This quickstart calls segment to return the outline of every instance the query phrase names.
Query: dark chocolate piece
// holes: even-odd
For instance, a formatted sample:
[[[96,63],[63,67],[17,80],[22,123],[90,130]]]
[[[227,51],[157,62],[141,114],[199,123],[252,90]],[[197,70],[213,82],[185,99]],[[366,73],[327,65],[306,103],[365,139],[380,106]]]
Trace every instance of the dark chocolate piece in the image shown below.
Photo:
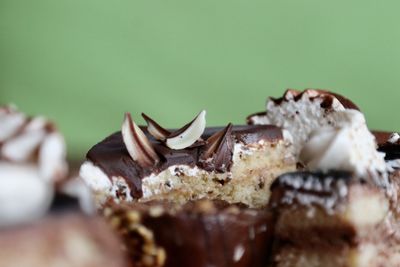
[[[201,200],[194,202],[190,202],[181,207],[163,202],[134,203],[123,205],[111,205],[104,210],[107,216],[121,234],[130,253],[134,264],[140,265],[142,261],[146,259],[153,262],[153,266],[176,267],[186,266],[195,267],[217,266],[234,267],[250,266],[255,267],[266,267],[271,247],[273,230],[271,213],[265,210],[248,209],[243,205],[230,205],[222,201]]]
[[[229,124],[226,128],[214,134],[206,140],[207,143],[205,147],[200,156],[200,165],[206,170],[210,171],[214,170],[221,173],[225,172],[230,169],[232,162],[233,149],[232,130],[232,124]]]
[[[161,157],[158,164],[150,168],[143,168],[131,158],[127,151],[120,132],[115,133],[110,136],[90,149],[87,155],[87,159],[100,168],[109,176],[123,177],[130,184],[132,197],[139,198],[142,196],[141,185],[141,179],[153,172],[158,173],[173,165],[180,164],[212,169],[204,166],[204,162],[200,164],[200,154],[206,149],[206,145],[202,144],[179,150],[169,149],[164,143],[157,140],[148,134],[145,127],[140,127],[148,137],[157,154]],[[269,125],[258,125],[256,126],[232,126],[231,138],[244,144],[247,144],[263,140],[271,142],[279,141],[283,138],[281,128]],[[224,128],[219,127],[207,128],[203,134],[201,139],[207,139],[211,136]],[[229,167],[231,159],[227,157],[221,157],[220,157],[228,162],[219,162],[219,166],[225,165]]]
[[[372,131],[376,139],[378,146],[378,151],[383,152],[387,155],[385,155],[385,160],[391,160],[400,159],[400,141],[398,141],[394,143],[388,142],[388,140],[392,134],[393,132],[376,131]]]

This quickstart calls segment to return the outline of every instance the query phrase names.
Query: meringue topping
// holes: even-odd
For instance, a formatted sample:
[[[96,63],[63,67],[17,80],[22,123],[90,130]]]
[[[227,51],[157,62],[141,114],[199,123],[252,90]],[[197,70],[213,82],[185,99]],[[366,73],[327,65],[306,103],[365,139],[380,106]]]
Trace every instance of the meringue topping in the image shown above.
[[[355,110],[346,110],[334,113],[336,126],[327,126],[314,131],[309,137],[300,154],[300,161],[312,170],[319,170],[323,171],[334,170],[343,170],[350,171],[360,177],[378,176],[386,171],[386,164],[384,160],[385,153],[377,152],[375,138],[369,131],[362,113]]]

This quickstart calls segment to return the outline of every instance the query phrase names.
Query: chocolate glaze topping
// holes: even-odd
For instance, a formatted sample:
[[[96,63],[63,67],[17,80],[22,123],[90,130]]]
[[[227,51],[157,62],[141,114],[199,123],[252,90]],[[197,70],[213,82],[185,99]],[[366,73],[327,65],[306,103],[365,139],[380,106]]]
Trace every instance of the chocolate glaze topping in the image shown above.
[[[168,148],[164,143],[157,140],[149,135],[145,127],[141,127],[149,139],[156,152],[161,159],[159,163],[150,168],[143,168],[131,158],[127,151],[120,132],[116,132],[91,148],[87,154],[87,159],[100,168],[110,177],[114,176],[123,178],[130,184],[132,197],[139,198],[142,196],[141,185],[141,179],[146,176],[152,173],[158,173],[173,165],[180,165],[197,166],[208,171],[221,171],[221,166],[231,166],[232,157],[226,157],[227,154],[232,155],[233,145],[221,145],[214,154],[211,161],[212,165],[207,165],[204,160],[200,161],[200,156],[207,148],[207,144],[201,143],[184,149],[176,150]],[[250,144],[262,140],[273,142],[283,139],[282,132],[279,127],[268,125],[258,125],[256,126],[233,126],[231,130],[225,132],[226,137],[225,142],[230,139],[245,144]],[[217,127],[206,128],[201,138],[205,140],[225,128]]]

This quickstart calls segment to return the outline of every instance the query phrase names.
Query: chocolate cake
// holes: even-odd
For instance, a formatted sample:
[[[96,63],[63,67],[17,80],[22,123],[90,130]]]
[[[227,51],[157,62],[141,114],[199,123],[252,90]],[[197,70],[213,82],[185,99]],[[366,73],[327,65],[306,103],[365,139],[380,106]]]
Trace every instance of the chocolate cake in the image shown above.
[[[269,197],[269,185],[277,175],[295,169],[295,162],[290,148],[292,144],[287,141],[281,129],[275,126],[268,125],[258,126],[234,126],[230,124],[225,127],[205,128],[205,112],[201,112],[193,121],[178,130],[170,131],[163,128],[147,116],[144,116],[148,123],[148,127],[139,127],[131,120],[130,115],[126,115],[121,132],[114,133],[93,147],[87,154],[87,160],[81,167],[80,175],[95,193],[100,204],[111,198],[115,201],[133,201],[166,200],[178,203],[204,198],[223,200],[232,203],[240,202],[253,207],[261,207],[266,205]]]
[[[87,154],[87,160],[81,167],[80,175],[94,192],[99,209],[124,240],[124,247],[135,266],[261,266],[284,267],[361,267],[400,266],[399,227],[400,212],[398,202],[400,175],[398,152],[399,135],[394,134],[370,133],[364,116],[354,103],[342,96],[323,90],[308,89],[304,91],[287,90],[282,98],[271,98],[267,103],[267,112],[248,116],[248,126],[233,126],[206,128],[204,111],[179,130],[167,130],[143,113],[147,126],[138,126],[127,113],[121,131],[111,135],[93,147]]]
[[[131,203],[119,205],[111,202],[104,210],[105,216],[124,238],[127,250],[136,266],[159,267],[166,267],[189,266],[193,267],[214,266],[226,266],[233,267],[240,266],[263,267],[267,266],[269,253],[267,252],[271,249],[273,229],[271,213],[264,209],[250,209],[243,205],[229,204],[223,201],[199,200],[193,202],[191,201],[183,205],[173,204],[163,201],[153,201],[141,203]]]

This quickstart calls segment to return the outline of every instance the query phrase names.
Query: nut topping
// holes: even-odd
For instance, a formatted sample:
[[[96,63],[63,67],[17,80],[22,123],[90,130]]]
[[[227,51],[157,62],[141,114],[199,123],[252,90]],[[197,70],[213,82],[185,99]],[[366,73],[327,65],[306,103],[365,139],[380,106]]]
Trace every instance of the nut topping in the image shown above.
[[[171,134],[169,131],[162,127],[152,119],[148,116],[146,114],[142,113],[142,117],[143,117],[147,124],[147,131],[156,139],[161,141],[165,141],[167,137]]]
[[[124,143],[127,149],[129,154],[133,160],[137,162],[143,167],[150,167],[154,165],[159,162],[159,158],[152,146],[150,142],[143,132],[133,121],[131,117],[130,113],[126,113],[122,127],[122,135]]]
[[[204,110],[198,114],[194,120],[184,126],[180,129],[170,134],[166,140],[166,144],[169,148],[177,150],[186,148],[194,144],[201,136],[205,130],[206,122],[205,115],[206,117],[206,111]]]

